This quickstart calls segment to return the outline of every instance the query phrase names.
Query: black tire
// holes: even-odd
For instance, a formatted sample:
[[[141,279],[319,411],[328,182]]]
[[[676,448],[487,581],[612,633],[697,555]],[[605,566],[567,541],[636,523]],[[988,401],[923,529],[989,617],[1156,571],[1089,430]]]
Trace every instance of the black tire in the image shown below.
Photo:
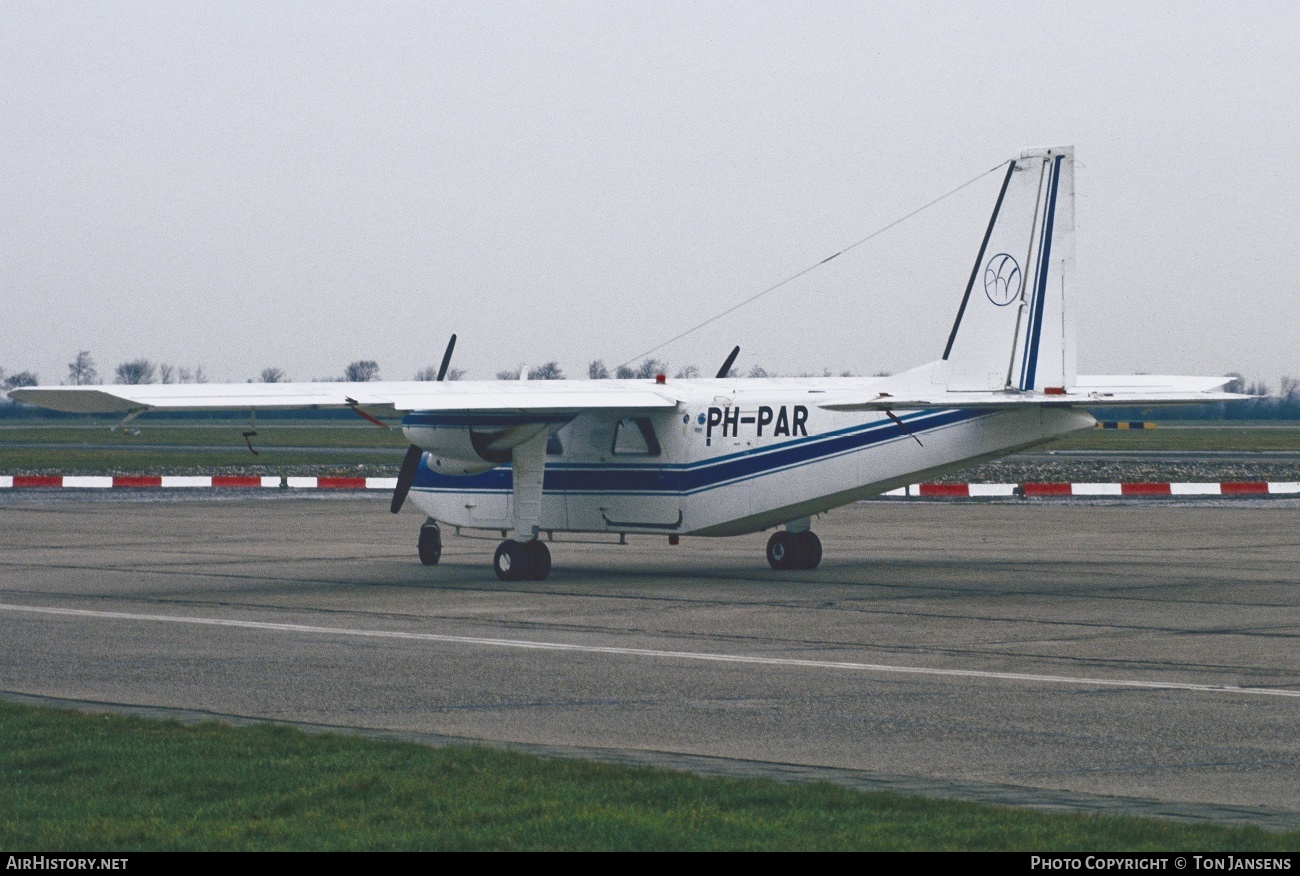
[[[809,530],[795,534],[801,556],[801,563],[799,568],[808,569],[814,569],[818,567],[822,557],[822,546],[819,537]]]
[[[766,554],[769,565],[776,570],[786,570],[799,568],[802,559],[799,542],[792,533],[782,530],[773,534],[767,543]]]
[[[493,563],[495,575],[502,581],[514,581],[526,579],[530,571],[530,564],[524,545],[514,540],[506,540],[499,545],[495,553]]]
[[[548,575],[551,569],[551,556],[547,545],[537,538],[522,544],[528,559],[529,567],[528,578],[534,580],[544,580]]]
[[[440,559],[442,548],[439,526],[427,524],[421,527],[418,542],[418,552],[421,563],[428,566],[437,565]]]

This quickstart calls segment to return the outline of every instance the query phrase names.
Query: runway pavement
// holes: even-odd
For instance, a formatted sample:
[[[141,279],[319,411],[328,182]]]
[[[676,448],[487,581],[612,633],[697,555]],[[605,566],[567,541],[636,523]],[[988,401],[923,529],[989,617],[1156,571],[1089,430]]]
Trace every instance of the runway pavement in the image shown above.
[[[816,521],[826,554],[818,571],[775,573],[763,562],[764,535],[722,540],[635,538],[630,545],[553,544],[554,571],[546,582],[499,582],[488,565],[495,542],[447,537],[442,566],[426,569],[415,559],[416,514],[388,515],[386,497],[183,497],[165,491],[150,496],[21,494],[0,499],[0,694],[10,699],[232,720],[271,720],[435,741],[480,741],[562,756],[579,755],[721,773],[769,775],[1048,807],[1078,807],[1300,827],[1300,591],[1300,503],[1290,500],[1126,504],[1046,502],[859,504]]]

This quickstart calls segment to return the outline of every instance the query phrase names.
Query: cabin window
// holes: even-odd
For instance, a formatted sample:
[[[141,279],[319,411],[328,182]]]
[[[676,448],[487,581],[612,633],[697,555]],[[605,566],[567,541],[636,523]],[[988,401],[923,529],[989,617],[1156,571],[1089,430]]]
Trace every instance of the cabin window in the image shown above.
[[[616,427],[611,452],[616,455],[631,455],[658,456],[662,452],[650,419],[646,417],[629,417],[621,419]]]

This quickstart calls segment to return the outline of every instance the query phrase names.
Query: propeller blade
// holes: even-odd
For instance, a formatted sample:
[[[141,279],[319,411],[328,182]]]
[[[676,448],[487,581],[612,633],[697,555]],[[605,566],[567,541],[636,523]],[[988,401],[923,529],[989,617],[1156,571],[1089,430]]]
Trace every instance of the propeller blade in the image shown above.
[[[443,381],[447,372],[457,338],[456,334],[452,334],[443,357],[441,363],[436,379],[440,382]]]
[[[412,444],[408,449],[402,463],[399,473],[390,508],[391,512],[395,514],[400,511],[408,494],[418,470],[423,453],[422,449]]]
[[[740,348],[737,344],[733,349],[718,372],[716,377],[719,379],[726,378],[740,351]]]

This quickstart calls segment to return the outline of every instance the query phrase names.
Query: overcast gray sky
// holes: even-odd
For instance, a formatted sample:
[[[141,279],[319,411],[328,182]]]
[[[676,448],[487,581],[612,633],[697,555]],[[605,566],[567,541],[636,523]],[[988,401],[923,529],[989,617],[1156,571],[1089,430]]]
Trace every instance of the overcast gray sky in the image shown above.
[[[338,374],[351,359],[376,358],[386,379],[404,379],[440,358],[448,333],[460,335],[456,364],[483,379],[506,367],[555,359],[574,377],[595,357],[615,365],[837,250],[1031,145],[1076,145],[1079,361],[1081,372],[1247,373],[1276,385],[1278,374],[1299,375],[1300,7],[1290,3],[290,3],[0,2],[0,268],[4,321],[0,366],[59,382],[77,349],[90,349],[104,375],[129,357],[203,367],[216,379],[243,380],[275,365],[297,380]],[[661,359],[713,369],[738,342],[742,369],[756,363],[781,372],[901,370],[939,357],[999,183],[992,175],[842,258],[660,353]]]

